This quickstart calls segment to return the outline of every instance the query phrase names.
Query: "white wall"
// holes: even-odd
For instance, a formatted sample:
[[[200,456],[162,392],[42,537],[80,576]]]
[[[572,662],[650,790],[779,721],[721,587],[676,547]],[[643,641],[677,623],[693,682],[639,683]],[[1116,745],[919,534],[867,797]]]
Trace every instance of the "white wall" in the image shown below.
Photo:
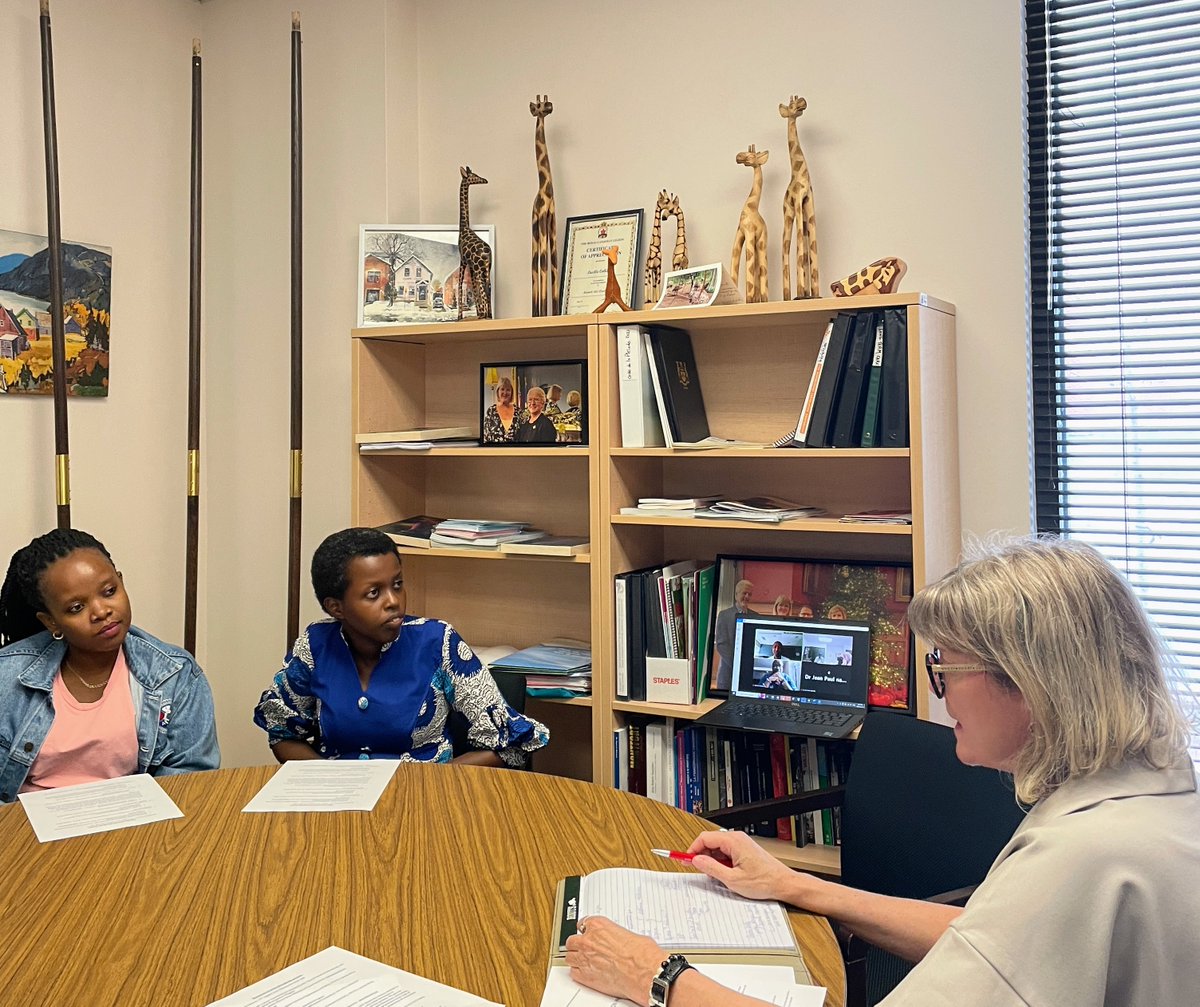
[[[125,574],[138,624],[172,641],[182,638],[186,473],[189,110],[191,41],[203,11],[188,0],[136,0],[98,5],[90,0],[53,0],[52,15],[63,238],[113,247],[111,386],[108,398],[69,400],[72,523],[95,533],[109,548]],[[3,181],[0,185],[0,228],[42,234],[47,231],[41,101],[38,2],[0,3],[0,94],[4,94]],[[53,407],[51,397],[0,396],[4,462],[0,475],[0,565],[17,548],[55,525]]]
[[[288,114],[290,10],[302,8],[305,88],[305,405],[304,556],[349,517],[349,331],[355,315],[357,226],[363,222],[456,222],[459,164],[469,164],[491,181],[472,190],[473,221],[498,225],[498,310],[504,317],[529,314],[529,213],[536,185],[530,99],[548,92],[556,107],[547,125],[560,229],[569,215],[649,205],[663,186],[681,195],[692,262],[726,261],[751,174],[733,159],[749,143],[771,150],[763,191],[772,297],[780,297],[780,205],[788,174],[785,124],[776,106],[794,92],[809,100],[799,134],[814,182],[823,287],[885,253],[909,262],[904,290],[923,289],[957,304],[963,517],[968,531],[1029,525],[1022,146],[1021,8],[1005,0],[975,0],[967,18],[960,0],[861,1],[853,11],[835,0],[766,0],[745,12],[712,0],[676,5],[618,0],[586,6],[523,0],[496,4],[449,0],[433,7],[406,0],[207,0],[118,0],[102,5],[54,0],[65,235],[114,246],[114,386],[108,401],[71,403],[76,522],[106,536],[126,571],[140,624],[170,639],[181,636],[186,348],[188,58],[193,34],[203,38],[205,77],[205,299],[204,557],[200,657],[212,680],[226,765],[270,759],[249,712],[284,651],[288,481]],[[7,167],[22,184],[0,187],[0,228],[44,230],[36,3],[0,8],[0,82],[17,112],[6,139]],[[51,403],[0,399],[7,456],[0,497],[6,517],[3,555],[53,523]],[[73,154],[67,137],[100,138]],[[317,614],[306,594],[301,620]]]

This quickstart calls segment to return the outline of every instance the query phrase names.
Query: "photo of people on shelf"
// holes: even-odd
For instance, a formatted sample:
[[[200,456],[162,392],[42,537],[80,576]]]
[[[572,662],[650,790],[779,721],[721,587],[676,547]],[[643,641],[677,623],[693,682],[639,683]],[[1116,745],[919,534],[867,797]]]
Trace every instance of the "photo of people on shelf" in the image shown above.
[[[853,639],[847,635],[818,631],[787,632],[779,627],[749,626],[754,638],[750,647],[743,641],[743,653],[750,651],[752,688],[763,692],[788,693],[802,696],[820,689],[823,696],[835,699],[837,691],[844,691],[849,696],[852,690]],[[829,695],[832,686],[835,695]]]
[[[484,364],[481,368],[480,423],[482,445],[528,445],[587,444],[585,412],[582,389],[586,388],[586,369],[583,361],[548,361],[527,363]]]
[[[711,690],[729,690],[734,683],[734,652],[738,617],[757,616],[868,623],[871,629],[869,702],[871,706],[912,709],[911,644],[906,611],[912,595],[912,570],[908,566],[765,557],[722,556],[718,558],[718,572],[714,603],[713,644],[710,684]],[[781,659],[797,663],[801,658],[799,651],[790,652],[787,637],[776,635],[765,640],[760,655],[765,661],[777,639],[781,644]],[[836,667],[854,664],[849,644],[827,654],[827,663]]]

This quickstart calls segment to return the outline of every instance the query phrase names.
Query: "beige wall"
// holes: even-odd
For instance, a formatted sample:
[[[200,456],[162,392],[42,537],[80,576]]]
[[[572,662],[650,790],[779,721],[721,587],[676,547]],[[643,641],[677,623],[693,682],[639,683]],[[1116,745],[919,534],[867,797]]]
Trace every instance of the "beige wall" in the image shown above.
[[[366,222],[455,222],[458,166],[467,163],[491,181],[472,190],[473,221],[497,225],[498,311],[508,317],[529,313],[529,211],[536,185],[529,100],[548,92],[556,108],[547,125],[561,228],[567,216],[649,204],[662,186],[682,197],[692,262],[726,261],[751,174],[733,159],[749,142],[770,150],[762,205],[768,228],[771,294],[780,296],[780,205],[787,174],[785,125],[776,106],[794,92],[809,100],[799,133],[815,186],[823,286],[884,254],[898,254],[910,263],[904,289],[923,289],[957,304],[963,524],[969,531],[1028,527],[1021,35],[1020,7],[1005,0],[976,0],[966,18],[960,0],[862,1],[853,12],[836,0],[765,0],[746,15],[713,0],[679,6],[618,0],[586,6],[522,0],[497,5],[453,0],[431,7],[406,0],[207,0],[121,0],[103,5],[54,0],[61,137],[100,121],[111,137],[98,167],[64,149],[63,232],[114,246],[114,389],[109,401],[71,404],[77,523],[103,531],[126,569],[141,624],[171,639],[181,634],[187,222],[187,57],[193,33],[205,40],[206,161],[204,567],[200,656],[213,682],[226,765],[266,761],[266,748],[248,713],[284,650],[288,447],[288,26],[291,7],[302,6],[305,47],[305,562],[321,536],[348,520],[349,331],[355,314],[357,225]],[[0,187],[0,227],[39,231],[44,222],[35,4],[28,10],[0,9],[0,82],[18,109],[6,150],[8,167],[28,184]],[[53,521],[49,402],[0,401],[10,463],[0,493],[8,520],[0,551],[6,554]],[[102,72],[87,59],[97,45],[107,52]],[[317,614],[306,594],[301,618]]]

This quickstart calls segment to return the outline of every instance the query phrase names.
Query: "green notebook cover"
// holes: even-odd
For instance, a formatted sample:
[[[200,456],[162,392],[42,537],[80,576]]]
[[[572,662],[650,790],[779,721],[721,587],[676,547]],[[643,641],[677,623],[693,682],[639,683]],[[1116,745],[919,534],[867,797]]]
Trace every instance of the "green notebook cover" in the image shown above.
[[[880,397],[883,356],[883,335],[884,325],[882,315],[879,315],[876,324],[873,351],[867,389],[861,440],[861,447],[868,448],[878,446],[878,434]]]

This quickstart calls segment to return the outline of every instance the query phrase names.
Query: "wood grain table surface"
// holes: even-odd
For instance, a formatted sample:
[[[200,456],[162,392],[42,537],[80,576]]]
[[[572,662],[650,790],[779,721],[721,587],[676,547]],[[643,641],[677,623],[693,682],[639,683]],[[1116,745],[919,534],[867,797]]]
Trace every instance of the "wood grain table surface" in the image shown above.
[[[513,1007],[538,1007],[545,980],[556,882],[562,877],[614,866],[687,871],[650,854],[650,847],[685,848],[706,823],[675,808],[606,787],[532,773],[459,766],[401,765],[372,813],[243,814],[241,810],[275,770],[269,766],[214,771],[160,779],[185,818],[40,845],[19,803],[0,807],[0,997],[5,1005],[73,1007],[203,1007],[332,944]],[[825,919],[796,911],[789,915],[815,982],[828,987],[827,1007],[843,1007],[844,975],[836,942]]]

